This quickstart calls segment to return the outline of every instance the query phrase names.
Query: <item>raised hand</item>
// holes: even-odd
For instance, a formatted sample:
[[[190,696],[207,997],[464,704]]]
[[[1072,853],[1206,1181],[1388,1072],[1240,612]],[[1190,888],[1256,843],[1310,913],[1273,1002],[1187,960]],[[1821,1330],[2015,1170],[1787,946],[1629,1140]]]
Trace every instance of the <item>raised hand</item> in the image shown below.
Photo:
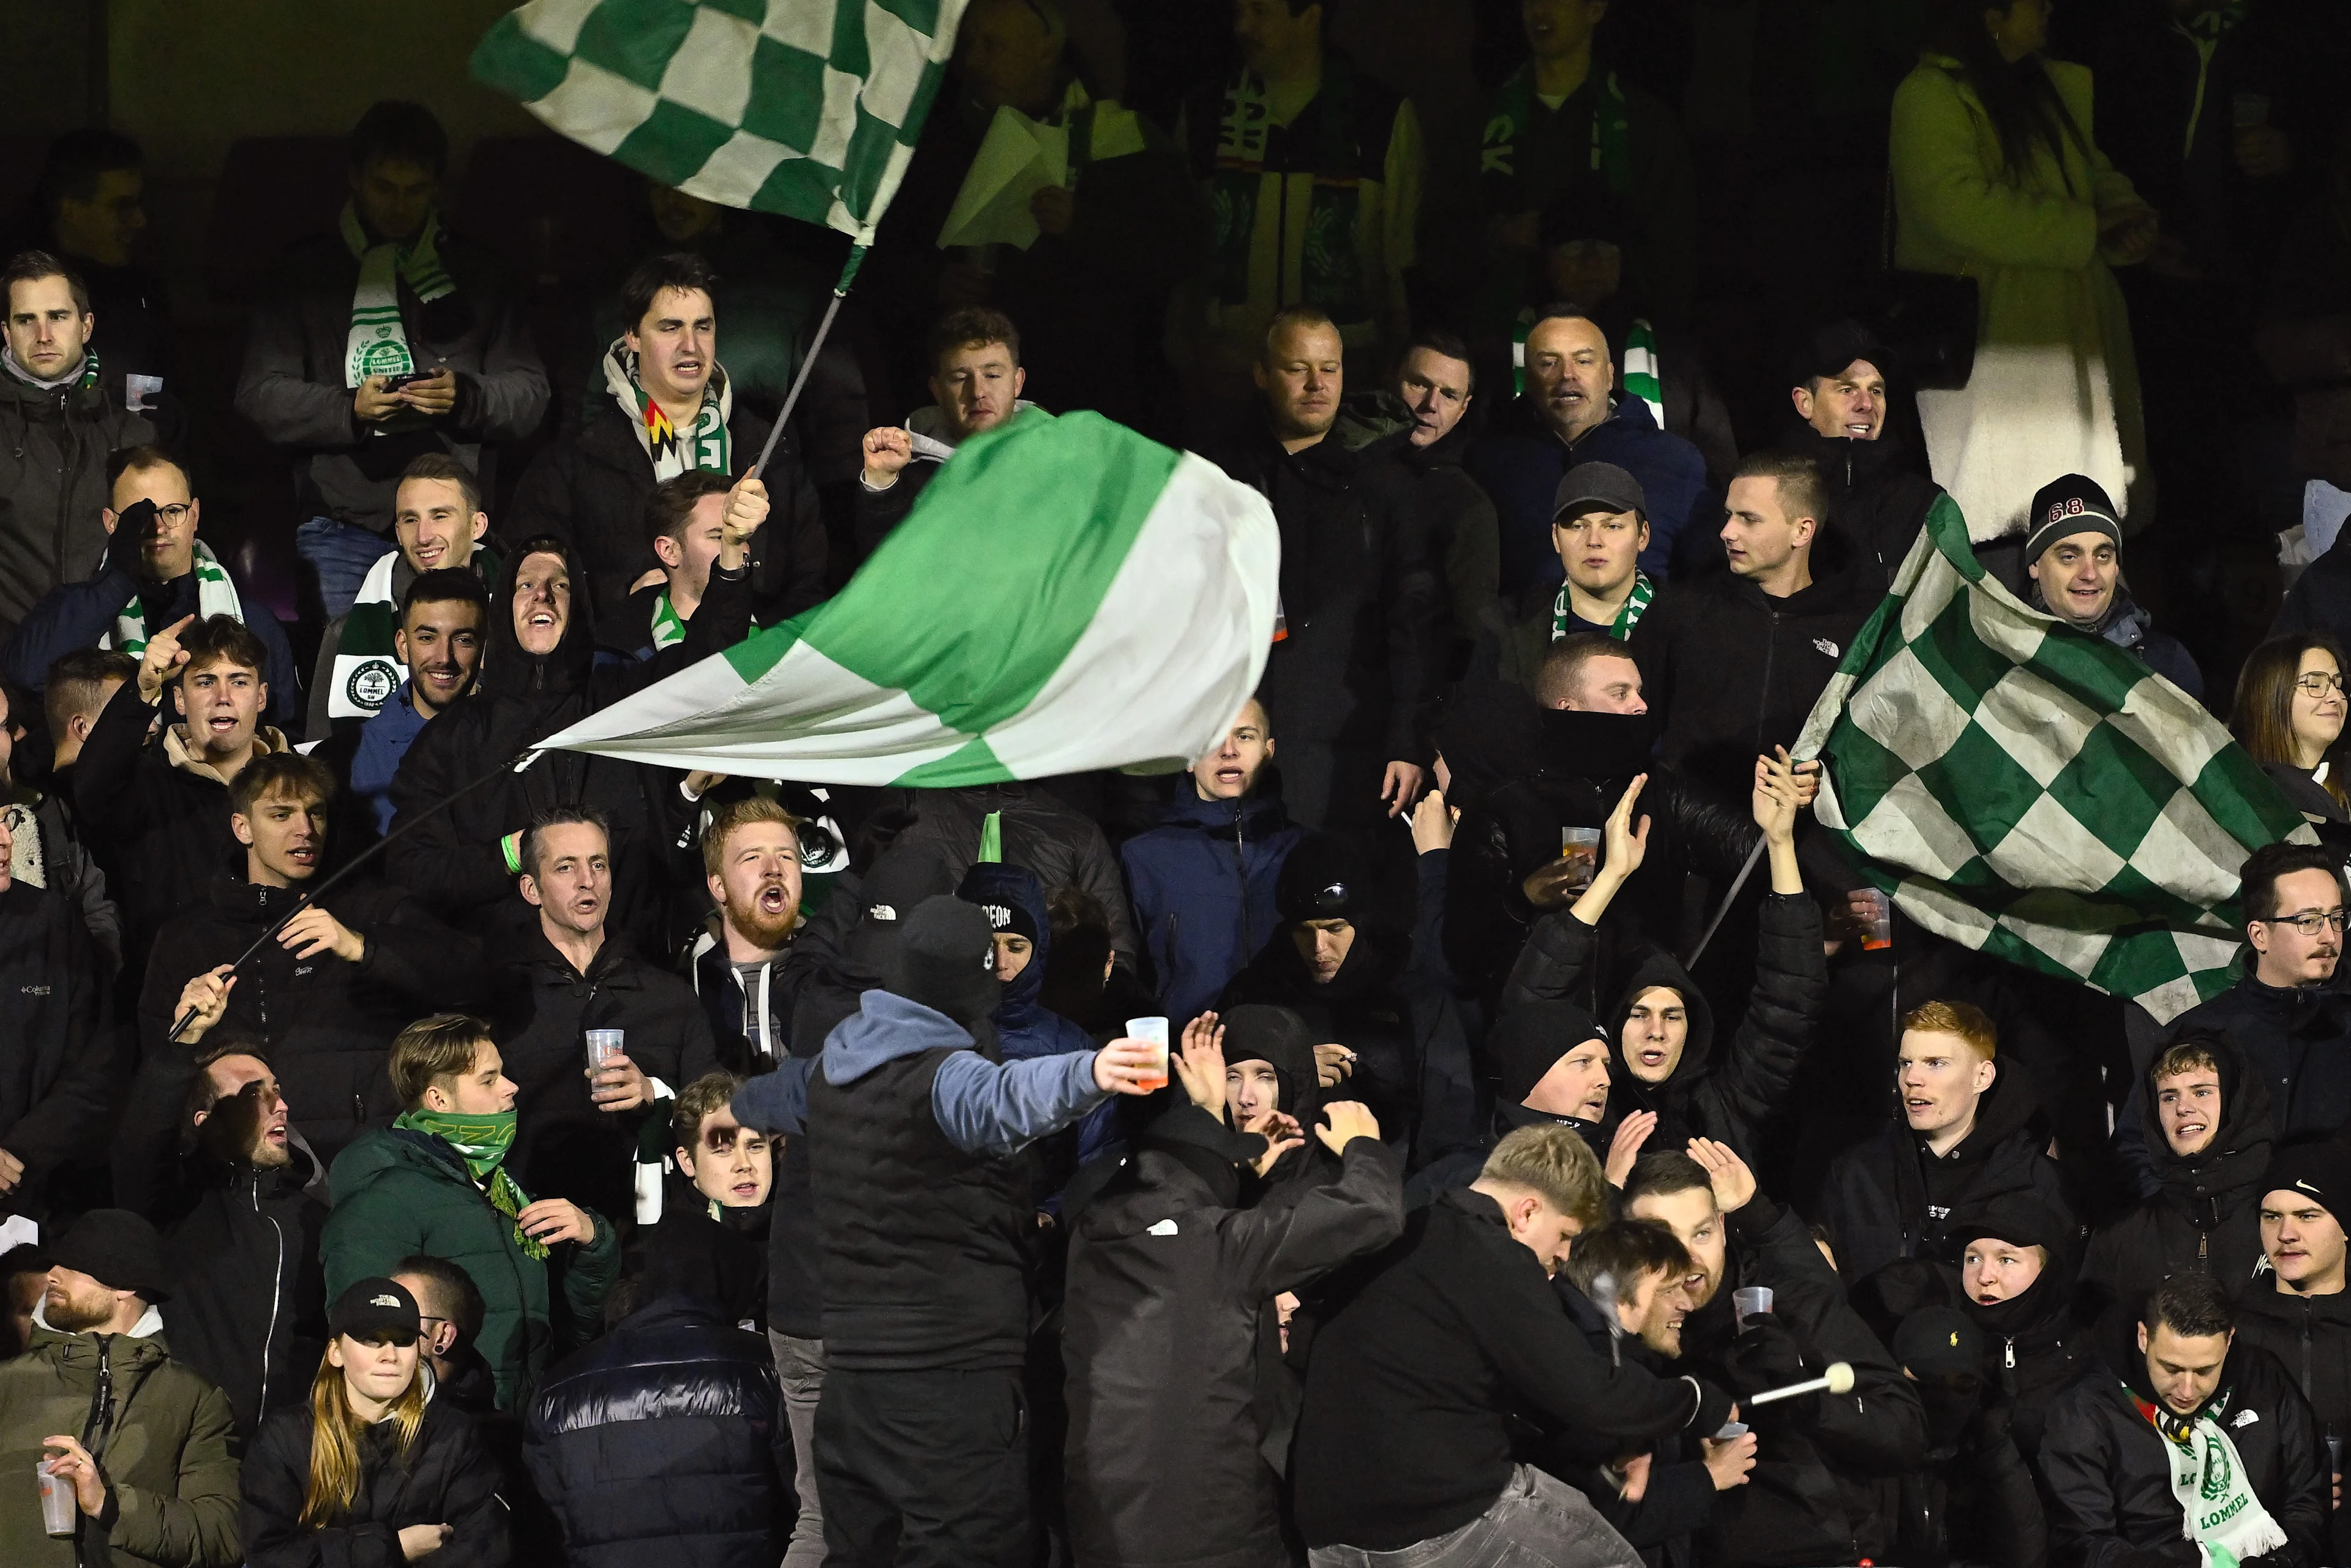
[[[225,964],[191,977],[183,988],[174,1016],[194,1015],[176,1037],[181,1043],[193,1045],[221,1021],[235,981],[233,966]]]
[[[912,461],[911,434],[904,428],[884,426],[869,430],[862,440],[863,482],[872,489],[885,489],[894,483],[897,476]]]
[[[152,705],[159,701],[163,687],[189,660],[190,656],[179,644],[179,636],[195,619],[194,614],[183,617],[152,638],[143,652],[138,675],[139,690],[142,700]]]
[[[1755,1197],[1759,1186],[1750,1167],[1729,1145],[1705,1138],[1692,1138],[1687,1151],[1692,1159],[1707,1170],[1719,1210],[1726,1215],[1739,1210]]]
[[[1358,1102],[1338,1101],[1324,1105],[1324,1124],[1316,1126],[1315,1134],[1334,1154],[1343,1154],[1348,1144],[1355,1138],[1367,1137],[1376,1141],[1380,1135],[1377,1122],[1368,1107]]]
[[[1622,1189],[1648,1136],[1654,1132],[1658,1121],[1657,1113],[1650,1112],[1636,1112],[1624,1118],[1613,1138],[1604,1166],[1604,1176],[1610,1185]]]
[[[1221,1119],[1226,1101],[1227,1068],[1223,1051],[1224,1030],[1215,1012],[1207,1012],[1191,1020],[1184,1028],[1178,1051],[1171,1058],[1171,1067],[1195,1105]]]

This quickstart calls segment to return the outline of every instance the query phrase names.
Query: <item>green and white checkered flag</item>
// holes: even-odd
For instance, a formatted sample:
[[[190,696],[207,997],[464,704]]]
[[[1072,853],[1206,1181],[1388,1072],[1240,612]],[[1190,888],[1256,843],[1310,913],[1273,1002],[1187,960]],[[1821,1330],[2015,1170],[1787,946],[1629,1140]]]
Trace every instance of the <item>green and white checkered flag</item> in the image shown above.
[[[957,446],[902,523],[833,600],[606,708],[541,744],[663,766],[822,783],[954,787],[1127,766],[1173,771],[1210,749],[1259,683],[1274,636],[1280,535],[1265,498],[1198,456],[1175,452],[1094,413],[1028,412]]]
[[[1988,574],[1972,551],[1961,511],[1947,496],[1938,500],[1892,591],[1855,640],[1806,724],[1796,752],[1825,764],[1815,813],[1917,924],[1973,949],[2138,1002],[2163,1023],[2229,986],[2240,940],[2234,905],[2241,863],[2253,848],[2282,840],[2315,841],[2301,815],[2208,711],[2125,650],[2027,607]]]
[[[473,55],[472,70],[482,82],[512,95],[553,129],[656,180],[722,205],[778,214],[835,228],[866,246],[905,169],[939,82],[967,0],[532,0],[496,22]]]

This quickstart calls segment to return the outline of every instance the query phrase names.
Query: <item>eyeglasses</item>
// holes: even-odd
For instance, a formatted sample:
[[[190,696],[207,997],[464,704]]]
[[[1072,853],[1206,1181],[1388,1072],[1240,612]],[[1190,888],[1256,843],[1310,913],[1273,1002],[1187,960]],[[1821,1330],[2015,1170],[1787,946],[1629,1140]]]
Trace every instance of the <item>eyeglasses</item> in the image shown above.
[[[2302,936],[2314,936],[2330,928],[2337,934],[2344,932],[2346,925],[2346,911],[2338,907],[2329,911],[2304,911],[2290,915],[2262,918],[2262,923],[2292,925]]]
[[[2338,693],[2345,690],[2345,682],[2342,674],[2319,672],[2312,672],[2299,676],[2295,684],[2304,693],[2314,697],[2323,696],[2331,692]]]

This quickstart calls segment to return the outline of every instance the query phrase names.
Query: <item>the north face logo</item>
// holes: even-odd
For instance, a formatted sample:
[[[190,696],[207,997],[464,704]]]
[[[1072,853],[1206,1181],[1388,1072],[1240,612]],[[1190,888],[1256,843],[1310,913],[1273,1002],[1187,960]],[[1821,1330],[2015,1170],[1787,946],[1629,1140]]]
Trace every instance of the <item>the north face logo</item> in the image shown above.
[[[1827,657],[1837,658],[1841,656],[1841,649],[1837,643],[1825,638],[1814,638],[1813,645]]]
[[[868,912],[871,918],[879,921],[895,921],[898,917],[893,906],[877,904],[870,907]]]
[[[380,1294],[370,1299],[370,1304],[374,1306],[398,1308],[402,1304],[398,1297],[388,1294]]]

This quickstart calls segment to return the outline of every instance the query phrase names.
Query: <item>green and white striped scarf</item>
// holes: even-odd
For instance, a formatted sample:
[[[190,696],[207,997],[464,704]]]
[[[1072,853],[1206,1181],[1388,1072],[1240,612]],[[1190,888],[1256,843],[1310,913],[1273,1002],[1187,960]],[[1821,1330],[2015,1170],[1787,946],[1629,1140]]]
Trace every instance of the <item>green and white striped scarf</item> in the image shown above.
[[[1659,430],[1667,429],[1662,397],[1661,370],[1654,327],[1646,318],[1636,318],[1628,325],[1619,370],[1619,390],[1645,402]],[[1525,389],[1525,342],[1538,318],[1532,307],[1522,310],[1512,330],[1513,396],[1523,395]]]
[[[417,367],[407,340],[398,297],[398,283],[404,281],[421,303],[430,304],[454,292],[455,285],[436,255],[440,224],[437,209],[429,209],[416,240],[404,246],[390,241],[371,246],[352,204],[346,203],[339,221],[343,241],[360,267],[353,298],[345,363],[345,385],[355,390],[369,376],[410,374]]]
[[[341,625],[329,699],[329,717],[338,727],[375,717],[411,673],[399,657],[393,638],[399,623],[400,605],[392,589],[401,557],[397,549],[388,551],[371,567]],[[486,583],[498,580],[501,564],[499,555],[485,541],[476,541],[469,563]]]
[[[676,612],[668,591],[664,588],[654,599],[650,623],[651,645],[656,652],[684,641],[686,634],[685,625]]]
[[[1626,641],[1655,596],[1656,589],[1653,580],[1636,568],[1633,589],[1609,628],[1609,635],[1620,642]],[[1569,586],[1563,581],[1554,600],[1551,637],[1553,642],[1569,636],[1569,622],[1574,618],[1571,605]]]
[[[640,358],[622,338],[611,343],[604,361],[607,389],[630,423],[653,465],[656,484],[690,471],[704,470],[731,476],[731,387],[723,365],[713,364],[693,427],[679,431],[643,386],[640,377]]]
[[[199,538],[193,544],[193,570],[197,580],[198,618],[204,621],[216,615],[226,615],[244,622],[242,604],[234,583],[207,544]],[[100,638],[100,646],[138,657],[142,653],[152,633],[142,600],[135,595],[118,615],[113,632]]]

